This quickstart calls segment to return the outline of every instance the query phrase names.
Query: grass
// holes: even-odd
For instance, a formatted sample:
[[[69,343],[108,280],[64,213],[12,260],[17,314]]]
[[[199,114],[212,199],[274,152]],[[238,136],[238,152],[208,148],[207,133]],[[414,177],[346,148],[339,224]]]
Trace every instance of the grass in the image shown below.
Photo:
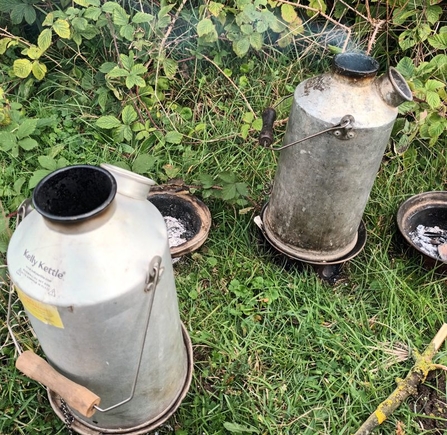
[[[253,219],[267,199],[276,168],[276,155],[257,146],[255,130],[243,141],[239,132],[244,112],[248,112],[247,101],[256,113],[290,92],[306,74],[314,74],[326,66],[313,64],[306,72],[305,64],[277,54],[266,62],[256,59],[245,83],[237,62],[226,65],[234,71],[230,81],[206,60],[190,64],[188,78],[178,79],[167,102],[194,108],[193,124],[204,123],[207,127],[200,138],[176,145],[136,147],[135,154],[126,154],[107,135],[97,131],[84,103],[77,101],[78,87],[67,105],[45,100],[47,94],[43,91],[32,104],[38,116],[57,114],[60,120],[51,132],[45,134],[39,153],[44,156],[60,146],[59,154],[71,163],[130,162],[140,153],[150,153],[156,160],[150,175],[159,183],[169,179],[165,167],[168,163],[186,183],[194,183],[202,172],[217,176],[222,171],[232,171],[249,186],[251,200],[245,213],[239,213],[242,207],[214,198],[205,199],[212,213],[213,225],[205,246],[177,264],[175,270],[181,317],[191,337],[194,348],[194,376],[190,391],[177,412],[157,433],[184,435],[221,435],[235,433],[248,433],[286,435],[350,435],[394,388],[396,378],[405,376],[412,365],[411,357],[398,362],[393,346],[423,350],[444,321],[446,301],[444,279],[433,271],[424,269],[419,257],[411,255],[397,233],[395,217],[399,204],[411,195],[423,191],[444,189],[447,179],[445,142],[430,148],[419,142],[412,143],[413,153],[398,155],[388,151],[377,177],[364,217],[368,232],[367,246],[357,257],[344,266],[343,279],[332,285],[319,279],[313,270],[287,261],[267,248],[260,238]],[[3,319],[0,329],[0,435],[35,434],[54,435],[68,433],[48,403],[44,388],[19,373],[14,367],[16,353]],[[422,434],[411,407],[404,403],[375,434],[393,434],[398,424],[403,424],[406,435]],[[13,304],[13,322],[18,340],[34,348],[38,346],[19,301]],[[9,184],[19,175],[29,178],[33,156],[6,161],[2,166]],[[280,104],[277,138],[283,134],[290,101]],[[0,289],[0,318],[6,318],[8,287],[5,282]],[[2,196],[6,212],[12,212],[19,199],[12,194]],[[179,126],[182,121],[170,113],[169,120],[160,113],[159,124]],[[445,363],[447,354],[443,346],[435,361]]]

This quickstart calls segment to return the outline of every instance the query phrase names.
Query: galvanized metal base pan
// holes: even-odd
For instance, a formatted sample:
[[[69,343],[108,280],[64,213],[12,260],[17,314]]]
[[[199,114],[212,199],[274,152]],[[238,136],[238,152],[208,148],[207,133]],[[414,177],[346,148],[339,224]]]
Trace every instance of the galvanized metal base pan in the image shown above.
[[[81,435],[100,435],[111,434],[134,435],[142,435],[154,430],[160,426],[172,416],[178,408],[188,392],[192,380],[193,364],[193,352],[191,340],[183,323],[182,328],[183,337],[187,354],[187,364],[188,362],[187,375],[182,390],[172,405],[168,408],[154,420],[154,417],[146,423],[141,424],[134,428],[118,429],[93,429],[85,424],[74,416],[75,418],[70,428],[75,432]],[[65,421],[65,417],[61,409],[61,397],[49,389],[47,392],[50,403],[57,416],[63,421]]]
[[[296,255],[289,251],[285,251],[283,247],[277,241],[270,237],[264,226],[263,221],[265,211],[269,203],[266,203],[262,208],[260,216],[256,216],[254,219],[255,224],[259,227],[263,235],[272,247],[287,257],[291,259],[315,266],[321,266],[340,265],[350,260],[359,254],[363,249],[366,243],[367,234],[366,233],[366,228],[363,221],[361,221],[358,231],[357,242],[351,251],[339,258],[329,261],[308,260]]]

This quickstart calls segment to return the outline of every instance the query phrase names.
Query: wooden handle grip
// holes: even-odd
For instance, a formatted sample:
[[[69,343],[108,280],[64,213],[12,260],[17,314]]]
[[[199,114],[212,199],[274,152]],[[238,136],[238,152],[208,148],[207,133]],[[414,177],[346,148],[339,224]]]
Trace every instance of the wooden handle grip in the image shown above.
[[[18,358],[16,362],[16,368],[32,379],[38,381],[57,394],[72,408],[81,414],[87,417],[91,417],[95,412],[94,406],[100,404],[100,397],[95,394],[86,388],[70,380],[59,373],[43,359],[31,351],[24,351]]]

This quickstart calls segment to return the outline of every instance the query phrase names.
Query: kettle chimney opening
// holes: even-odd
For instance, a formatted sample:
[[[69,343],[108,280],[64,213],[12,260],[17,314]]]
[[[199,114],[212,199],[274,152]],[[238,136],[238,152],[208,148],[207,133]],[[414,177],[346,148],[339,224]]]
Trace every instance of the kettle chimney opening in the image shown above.
[[[347,77],[363,78],[374,77],[377,73],[379,69],[379,62],[371,57],[361,53],[342,53],[335,56],[333,60],[333,66],[334,72]]]
[[[78,165],[60,169],[53,172],[40,181],[33,192],[33,203],[36,210],[44,217],[50,220],[65,223],[82,221],[96,215],[108,207],[115,197],[117,188],[115,178],[107,171],[100,167],[85,165]]]

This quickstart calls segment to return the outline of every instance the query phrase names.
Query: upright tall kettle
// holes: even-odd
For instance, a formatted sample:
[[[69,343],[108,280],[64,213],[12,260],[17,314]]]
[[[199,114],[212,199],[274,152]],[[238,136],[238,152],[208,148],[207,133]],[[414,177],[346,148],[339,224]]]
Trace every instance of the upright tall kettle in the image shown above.
[[[25,217],[12,236],[7,253],[9,273],[47,359],[56,372],[100,398],[88,412],[67,406],[79,433],[146,433],[154,422],[161,421],[177,407],[189,387],[191,372],[191,351],[189,338],[181,324],[165,222],[161,214],[146,198],[153,180],[110,165],[95,166],[79,165],[52,172],[38,184],[33,193],[34,210]],[[65,397],[55,397],[50,390],[50,402],[64,404]]]
[[[305,80],[296,88],[271,195],[263,216],[263,226],[268,239],[283,252],[295,258],[317,263],[337,260],[348,254],[355,246],[363,213],[398,112],[397,108],[401,103],[412,99],[411,91],[400,73],[394,67],[380,77],[376,77],[379,66],[378,62],[369,56],[359,53],[346,53],[335,56],[331,72]]]

